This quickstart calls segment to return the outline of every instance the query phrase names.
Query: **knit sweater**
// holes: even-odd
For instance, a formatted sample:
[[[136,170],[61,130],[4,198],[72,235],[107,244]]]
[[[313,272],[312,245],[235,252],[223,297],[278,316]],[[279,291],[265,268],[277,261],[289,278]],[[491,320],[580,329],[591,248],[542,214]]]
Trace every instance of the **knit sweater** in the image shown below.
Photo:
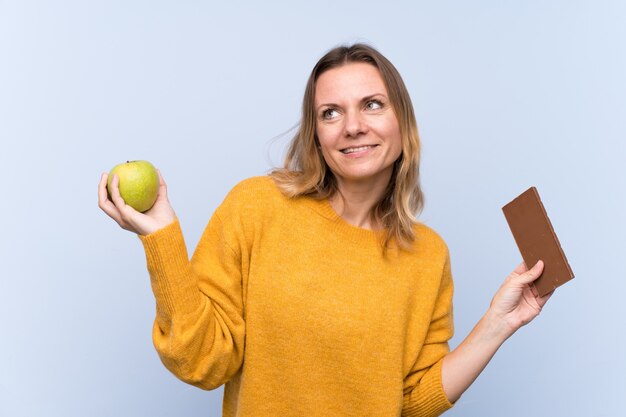
[[[152,340],[164,365],[181,380],[207,390],[224,385],[223,417],[328,417],[437,416],[451,407],[441,384],[441,367],[452,333],[452,282],[448,250],[442,239],[426,225],[415,224],[416,238],[411,251],[391,247],[383,257],[379,232],[354,227],[338,216],[327,200],[284,197],[269,176],[244,180],[231,191],[210,220],[190,261],[178,221],[142,238],[157,308]]]

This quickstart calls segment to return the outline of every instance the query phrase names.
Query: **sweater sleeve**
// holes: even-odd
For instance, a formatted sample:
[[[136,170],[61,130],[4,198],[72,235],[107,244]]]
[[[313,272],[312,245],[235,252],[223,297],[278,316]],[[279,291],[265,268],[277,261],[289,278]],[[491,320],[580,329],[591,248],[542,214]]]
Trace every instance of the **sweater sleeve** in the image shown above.
[[[229,234],[216,212],[212,217],[203,234],[190,262],[180,226],[177,221],[154,233],[140,238],[144,246],[151,283],[156,302],[156,317],[153,328],[153,343],[164,365],[178,378],[188,383],[204,389],[214,389],[225,383],[239,371],[243,360],[245,329],[243,314],[241,256],[229,242]]]
[[[448,340],[453,336],[453,314],[452,307],[453,285],[449,257],[446,249],[446,256],[442,271],[438,293],[426,339],[411,373],[407,377],[407,383],[413,388],[405,391],[402,417],[433,417],[438,416],[453,406],[449,401],[443,389],[442,380],[442,368],[443,358],[449,351]]]

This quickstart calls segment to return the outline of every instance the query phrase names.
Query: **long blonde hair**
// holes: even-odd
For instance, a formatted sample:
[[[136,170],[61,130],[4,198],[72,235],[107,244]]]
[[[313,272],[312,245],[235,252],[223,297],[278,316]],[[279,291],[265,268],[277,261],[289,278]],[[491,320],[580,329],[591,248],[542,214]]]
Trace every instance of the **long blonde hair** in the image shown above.
[[[350,63],[367,63],[376,67],[382,76],[398,121],[402,140],[402,154],[394,164],[392,176],[383,196],[371,211],[372,218],[380,221],[386,231],[383,243],[385,250],[394,239],[402,248],[410,247],[415,238],[413,225],[416,221],[415,215],[423,208],[423,195],[419,183],[420,142],[412,103],[401,76],[391,62],[371,46],[359,43],[349,46],[340,46],[329,51],[319,60],[313,69],[307,82],[302,105],[302,118],[298,129],[289,146],[283,168],[273,170],[270,175],[284,195],[293,198],[306,195],[318,199],[328,198],[338,191],[335,177],[327,165],[319,148],[316,130],[316,115],[314,105],[316,83],[322,72]]]

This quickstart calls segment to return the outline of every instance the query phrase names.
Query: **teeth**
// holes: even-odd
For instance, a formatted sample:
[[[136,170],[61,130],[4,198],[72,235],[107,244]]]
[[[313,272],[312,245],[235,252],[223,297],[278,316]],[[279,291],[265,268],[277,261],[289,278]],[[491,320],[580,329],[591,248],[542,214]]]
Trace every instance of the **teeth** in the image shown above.
[[[358,147],[352,148],[348,148],[341,151],[342,153],[347,154],[363,151],[368,149],[372,147],[371,145],[367,145],[365,146]]]

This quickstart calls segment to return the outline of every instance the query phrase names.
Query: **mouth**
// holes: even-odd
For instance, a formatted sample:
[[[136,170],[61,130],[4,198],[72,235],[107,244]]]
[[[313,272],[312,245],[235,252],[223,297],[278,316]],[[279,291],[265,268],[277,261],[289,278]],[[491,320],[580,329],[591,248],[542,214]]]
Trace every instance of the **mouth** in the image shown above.
[[[364,152],[377,146],[379,145],[362,145],[362,146],[346,148],[339,151],[343,153],[344,154],[350,154],[360,152]]]

